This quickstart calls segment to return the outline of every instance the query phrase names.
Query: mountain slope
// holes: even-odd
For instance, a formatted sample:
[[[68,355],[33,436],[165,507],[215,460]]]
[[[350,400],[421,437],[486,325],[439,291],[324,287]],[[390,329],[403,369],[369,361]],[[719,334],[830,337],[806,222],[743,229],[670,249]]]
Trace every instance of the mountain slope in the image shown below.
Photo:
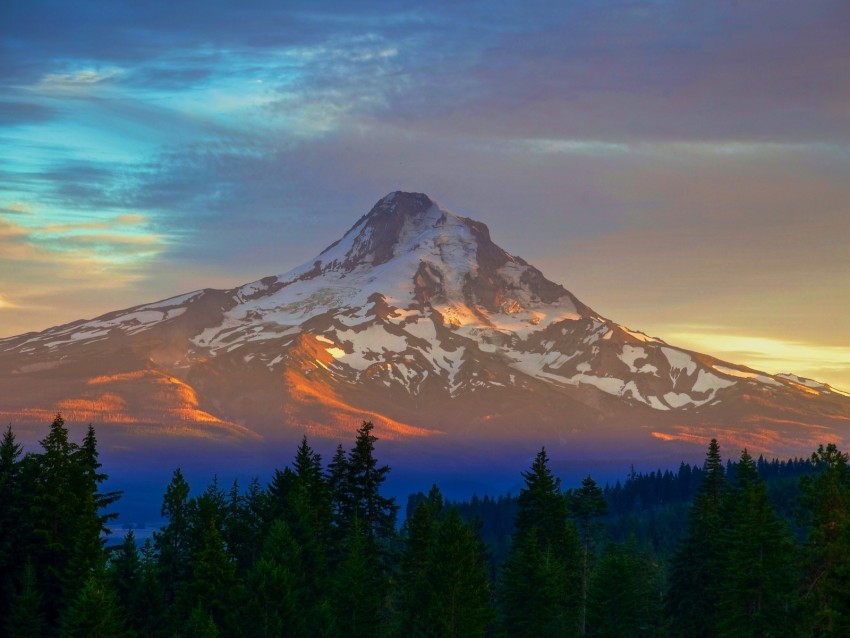
[[[381,437],[443,444],[447,440],[494,445],[522,440],[562,442],[580,449],[703,441],[722,432],[728,442],[766,452],[806,451],[825,437],[841,442],[850,420],[850,397],[827,385],[789,375],[770,375],[672,346],[603,318],[529,264],[494,245],[484,224],[450,213],[422,194],[395,192],[382,199],[341,238],[308,263],[285,274],[264,278],[231,290],[203,290],[27,335],[0,340],[0,418],[16,423],[43,422],[58,409],[70,420],[91,421],[130,438],[162,432],[237,441],[287,439],[305,430],[319,436],[344,437],[362,417],[376,421]]]

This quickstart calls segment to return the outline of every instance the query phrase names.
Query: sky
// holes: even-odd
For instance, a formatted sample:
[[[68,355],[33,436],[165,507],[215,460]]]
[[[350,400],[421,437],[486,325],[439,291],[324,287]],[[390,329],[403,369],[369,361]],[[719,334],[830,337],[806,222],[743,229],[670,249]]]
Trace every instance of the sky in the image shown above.
[[[486,222],[497,244],[532,263],[605,317],[679,345],[773,373],[792,371],[850,390],[850,4],[844,0],[662,0],[359,2],[6,0],[0,8],[0,337],[20,334],[206,287],[225,288],[295,268],[338,238],[383,195],[394,190],[423,191],[452,211]]]

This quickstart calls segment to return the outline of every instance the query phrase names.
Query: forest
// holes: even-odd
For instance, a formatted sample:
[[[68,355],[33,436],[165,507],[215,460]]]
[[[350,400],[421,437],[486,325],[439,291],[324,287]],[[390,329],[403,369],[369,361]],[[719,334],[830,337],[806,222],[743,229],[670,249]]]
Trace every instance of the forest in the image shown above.
[[[469,637],[502,636],[686,637],[850,636],[850,470],[847,456],[833,444],[819,446],[808,459],[754,460],[745,449],[724,463],[717,440],[710,442],[702,466],[628,475],[622,483],[600,486],[589,476],[573,489],[563,489],[543,448],[523,475],[523,487],[516,496],[489,496],[456,503],[445,501],[438,488],[409,496],[401,522],[399,505],[381,491],[390,468],[378,461],[372,423],[363,421],[349,450],[340,445],[327,463],[303,438],[289,467],[276,470],[269,484],[220,486],[216,480],[195,494],[177,468],[162,498],[163,527],[142,544],[129,532],[117,541],[107,534],[121,495],[105,490],[95,431],[90,425],[81,443],[72,442],[62,417],[57,414],[37,452],[24,452],[10,425],[0,441],[0,637],[164,637]]]

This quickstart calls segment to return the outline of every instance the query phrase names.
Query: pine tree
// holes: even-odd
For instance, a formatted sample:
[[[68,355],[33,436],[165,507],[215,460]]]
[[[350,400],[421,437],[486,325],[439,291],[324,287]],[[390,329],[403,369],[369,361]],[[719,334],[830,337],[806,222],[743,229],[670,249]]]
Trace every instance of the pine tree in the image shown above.
[[[432,555],[437,539],[443,506],[443,500],[439,489],[433,485],[427,497],[420,500],[404,526],[405,544],[400,560],[400,568],[397,605],[400,616],[398,636],[414,637],[428,634],[426,629],[431,624],[433,588],[432,583]]]
[[[778,519],[768,498],[765,484],[759,479],[755,464],[745,448],[736,469],[737,487],[729,493],[723,537],[725,556],[724,578],[720,590],[719,610],[720,614],[719,635],[726,637],[758,638],[794,633],[790,609],[793,598],[793,563],[792,542],[786,525]]]
[[[179,587],[189,578],[189,558],[192,547],[191,524],[193,515],[189,499],[190,488],[178,467],[174,473],[164,495],[160,514],[168,519],[168,523],[159,531],[154,533],[153,540],[158,556],[157,565],[164,598],[168,605],[173,604]]]
[[[337,528],[341,528],[345,512],[348,506],[347,500],[346,485],[348,470],[347,460],[345,450],[341,443],[337,447],[333,456],[327,467],[326,478],[331,501],[333,520]]]
[[[607,513],[607,504],[601,490],[589,475],[583,480],[580,489],[568,491],[569,513],[571,518],[575,521],[579,535],[581,563],[580,576],[579,636],[586,635],[586,622],[588,587],[591,568],[591,560],[596,542],[602,526],[598,523],[597,519]]]
[[[127,633],[115,593],[109,586],[101,570],[89,576],[70,605],[64,610],[61,620],[59,634],[61,638],[120,638],[127,635]]]
[[[483,638],[494,613],[490,605],[491,594],[485,558],[485,551],[478,535],[471,527],[463,522],[455,508],[451,508],[439,527],[435,543],[432,548],[430,560],[431,583],[433,588],[433,627],[438,629],[437,634],[451,638]]]
[[[184,631],[180,634],[176,634],[178,638],[217,638],[221,635],[217,626],[211,615],[199,603],[192,611],[185,625]]]
[[[100,493],[100,485],[109,477],[98,470],[101,467],[94,428],[90,424],[82,444],[72,452],[73,477],[74,481],[73,490],[78,503],[78,510],[74,526],[73,548],[63,580],[68,604],[73,599],[93,571],[100,571],[105,567],[106,556],[104,545],[103,534],[109,531],[106,527],[108,521],[116,518],[117,514],[100,512],[116,502],[121,496],[121,492]]]
[[[42,598],[37,588],[36,575],[32,564],[27,562],[23,570],[20,593],[13,595],[8,613],[3,616],[3,622],[8,638],[40,638],[44,635],[45,623],[41,609],[42,605]]]
[[[424,636],[483,636],[492,617],[490,602],[491,595],[483,545],[476,531],[462,521],[455,507],[444,512],[442,496],[434,485],[426,499],[420,501],[406,527],[405,548],[401,558],[401,571],[398,590],[399,636],[413,637]]]
[[[302,572],[306,575],[304,585],[306,591],[305,600],[308,616],[317,614],[326,601],[328,588],[329,552],[332,536],[332,512],[327,480],[322,470],[321,457],[310,448],[305,437],[298,448],[292,469],[286,468],[282,471],[276,471],[269,489],[271,510],[279,519],[285,522],[299,548],[299,558]]]
[[[577,635],[576,617],[565,569],[567,565],[557,554],[551,545],[541,545],[539,538],[534,534],[522,534],[514,537],[508,558],[501,572],[499,596],[503,635],[513,638],[542,638]]]
[[[510,552],[501,574],[499,595],[503,629],[508,636],[550,636],[573,635],[577,633],[578,545],[575,528],[567,519],[567,502],[560,489],[560,481],[555,478],[548,466],[548,456],[543,448],[535,459],[529,472],[522,473],[526,483],[517,500],[518,508]]]
[[[335,573],[332,582],[332,605],[334,612],[334,635],[343,638],[371,638],[379,634],[382,623],[381,609],[386,586],[381,573],[376,564],[376,558],[368,536],[362,529],[359,519],[356,515],[349,529],[349,534],[343,550],[342,560]]]
[[[251,483],[247,492],[242,494],[239,487],[238,481],[234,481],[222,507],[220,525],[223,540],[235,562],[237,572],[240,576],[244,576],[258,556],[259,549],[262,541],[266,501],[260,496],[261,492],[258,482],[255,478]]]
[[[345,495],[344,501],[346,510],[343,514],[343,526],[350,526],[355,517],[362,531],[370,540],[389,539],[394,535],[396,515],[398,508],[393,499],[381,495],[380,490],[390,469],[387,465],[380,467],[374,453],[374,448],[377,438],[372,433],[373,423],[364,421],[358,430],[354,446],[347,455],[346,472],[343,488]]]
[[[10,424],[0,443],[0,618],[5,618],[10,610],[9,604],[16,591],[16,581],[21,577],[23,566],[23,558],[26,552],[27,521],[23,519],[25,515],[25,495],[23,483],[21,457],[22,449],[16,440]]]
[[[630,543],[626,545],[612,544],[607,547],[591,577],[588,605],[588,634],[598,638],[655,638],[665,635],[660,598],[663,574],[658,564]]]
[[[807,515],[808,536],[805,549],[805,580],[803,594],[805,609],[804,617],[808,622],[810,631],[816,636],[850,636],[850,471],[847,454],[840,452],[835,444],[820,445],[810,460],[817,470],[815,477],[802,477],[801,482],[801,501]]]
[[[141,553],[138,548],[134,531],[128,530],[121,545],[113,549],[106,572],[109,585],[115,592],[118,604],[128,624],[139,637],[155,636],[165,623],[165,607],[161,588],[156,577],[156,567],[151,542],[147,539]]]
[[[131,597],[129,616],[129,622],[139,638],[165,638],[168,621],[169,611],[166,603],[164,590],[159,578],[160,571],[157,559],[157,553],[150,539],[146,539],[140,550],[140,569],[137,588]]]
[[[238,610],[244,596],[242,583],[237,576],[235,563],[228,554],[218,525],[221,515],[222,505],[214,483],[203,496],[197,499],[195,537],[189,563],[189,570],[191,575],[179,593],[177,606],[186,609],[194,609],[199,603],[212,618],[220,631],[231,636],[238,635]]]
[[[666,610],[671,623],[671,635],[699,638],[709,638],[717,635],[719,620],[718,606],[724,571],[723,521],[722,512],[726,486],[725,473],[717,442],[712,438],[703,467],[703,479],[689,513],[686,533],[673,556],[670,574],[670,587],[666,601]]]
[[[322,624],[317,614],[309,612],[315,605],[305,589],[304,580],[308,576],[302,568],[299,548],[285,522],[279,519],[273,523],[265,542],[260,556],[249,573],[246,587],[248,594],[246,625],[250,630],[248,634],[259,638],[285,635],[295,637],[323,635]]]

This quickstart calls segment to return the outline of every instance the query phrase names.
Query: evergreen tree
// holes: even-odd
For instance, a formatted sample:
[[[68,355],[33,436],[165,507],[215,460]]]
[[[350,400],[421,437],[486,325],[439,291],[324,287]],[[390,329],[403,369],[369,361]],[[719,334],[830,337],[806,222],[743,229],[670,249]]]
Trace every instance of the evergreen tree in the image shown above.
[[[407,525],[405,548],[402,558],[399,590],[400,636],[483,636],[491,619],[490,592],[484,549],[476,531],[462,521],[456,509],[452,508],[444,513],[442,497],[435,485],[431,490],[427,498],[420,501]]]
[[[725,556],[724,578],[720,590],[720,622],[718,635],[729,637],[767,637],[794,633],[790,609],[793,598],[793,564],[792,541],[785,525],[777,518],[769,501],[764,483],[760,480],[752,458],[744,448],[736,470],[736,488],[729,493],[723,537]]]
[[[5,618],[10,610],[9,604],[16,591],[16,581],[21,577],[26,547],[27,522],[25,518],[26,504],[22,473],[22,464],[20,458],[22,450],[16,439],[10,424],[0,443],[0,618]]]
[[[39,589],[43,597],[45,620],[49,626],[55,626],[66,600],[65,583],[67,568],[75,546],[75,527],[79,511],[79,497],[74,492],[76,481],[73,455],[78,447],[69,441],[68,431],[62,416],[58,413],[50,426],[48,435],[40,442],[43,452],[32,457],[33,470],[37,477],[32,498],[31,514],[33,527],[28,550],[31,554],[39,581]]]
[[[221,635],[217,626],[211,615],[199,603],[192,611],[186,623],[184,631],[180,634],[177,634],[178,638],[217,638]]]
[[[179,587],[189,578],[189,558],[192,547],[191,526],[193,514],[189,499],[190,488],[178,467],[174,473],[164,495],[160,514],[168,519],[168,523],[153,535],[154,543],[158,556],[157,565],[164,598],[167,605],[173,604]]]
[[[214,483],[208,491],[197,500],[195,538],[189,564],[190,577],[178,595],[178,607],[185,609],[193,609],[200,604],[215,622],[217,628],[228,636],[240,635],[237,614],[244,595],[241,581],[237,577],[235,563],[227,553],[218,524],[221,514],[222,504]]]
[[[71,605],[64,610],[61,620],[59,635],[63,638],[120,638],[127,635],[127,633],[115,593],[109,586],[102,571],[90,575],[81,588]]]
[[[108,477],[97,471],[100,467],[94,430],[90,425],[82,447],[70,442],[67,429],[61,415],[57,414],[46,437],[40,442],[43,452],[30,457],[30,470],[33,474],[32,519],[31,539],[28,548],[39,578],[39,586],[44,599],[45,621],[51,626],[55,625],[63,609],[76,599],[81,588],[93,572],[102,571],[106,559],[101,534],[110,514],[101,514],[99,510],[118,499],[117,493],[103,495],[99,493],[99,485]]]
[[[292,469],[287,468],[282,471],[276,471],[269,489],[271,510],[279,519],[285,522],[299,548],[300,569],[305,575],[304,587],[306,591],[304,598],[308,615],[317,614],[326,601],[328,588],[329,548],[332,537],[332,521],[331,500],[326,479],[321,466],[321,457],[310,448],[305,437],[298,448]]]
[[[336,558],[336,570],[331,588],[335,593],[333,604],[337,631],[350,629],[367,635],[379,626],[384,602],[389,589],[389,554],[395,534],[395,518],[398,507],[392,498],[384,497],[380,490],[389,470],[389,466],[380,466],[374,454],[374,448],[377,438],[372,434],[373,424],[364,421],[357,433],[354,445],[343,461],[338,451],[329,467],[328,485],[332,488],[331,499],[336,529],[334,535],[341,549]],[[348,608],[340,601],[348,601],[353,607]]]
[[[260,638],[286,635],[294,637],[326,635],[327,629],[318,614],[308,611],[316,606],[307,594],[303,580],[308,576],[301,567],[300,551],[285,522],[278,519],[272,525],[260,556],[248,575],[247,588],[249,594],[247,606],[246,626],[251,629],[247,634]]]
[[[626,545],[612,544],[607,547],[592,575],[589,591],[588,612],[588,635],[600,638],[655,638],[665,635],[660,598],[663,574],[658,564],[631,544]]]
[[[362,530],[359,518],[355,516],[350,527],[341,562],[334,575],[332,583],[333,591],[332,602],[334,614],[334,635],[340,638],[372,638],[380,633],[382,622],[381,611],[386,585],[380,572],[376,567],[376,559],[367,534]]]
[[[240,493],[238,482],[234,480],[225,505],[224,518],[222,522],[222,535],[229,552],[235,561],[238,575],[243,576],[249,571],[251,566],[258,558],[267,521],[269,506],[268,495],[260,488],[259,480],[255,478],[250,482],[247,490],[244,494]]]
[[[812,463],[817,469],[815,476],[801,478],[801,501],[807,513],[808,536],[805,551],[805,565],[806,571],[803,595],[806,612],[804,616],[810,626],[809,630],[816,636],[850,636],[850,471],[847,454],[840,452],[835,444],[825,446],[821,445],[811,458]]]
[[[597,519],[607,513],[607,504],[601,490],[589,475],[583,480],[580,489],[568,491],[569,513],[571,518],[575,521],[579,537],[581,562],[580,577],[579,635],[586,635],[586,620],[588,587],[591,568],[591,560],[596,542],[602,526]]]
[[[69,604],[94,570],[100,572],[105,566],[106,557],[104,546],[103,534],[109,532],[106,526],[107,522],[116,517],[117,513],[102,513],[101,511],[116,502],[121,496],[120,492],[100,493],[100,484],[107,480],[107,475],[99,471],[101,467],[94,428],[90,424],[82,444],[72,452],[74,487],[74,494],[78,502],[78,512],[74,523],[73,548],[63,580]]]
[[[115,592],[119,602],[126,610],[130,610],[132,606],[134,597],[139,587],[142,567],[141,560],[136,542],[135,534],[131,528],[125,535],[122,544],[112,552],[107,571],[108,577]]]
[[[502,567],[499,596],[503,635],[512,638],[542,638],[577,635],[576,617],[565,569],[567,565],[556,553],[551,545],[542,545],[536,534],[515,535],[506,564]]]
[[[166,636],[166,631],[169,616],[163,587],[159,579],[160,571],[157,559],[157,553],[150,539],[146,539],[140,550],[140,570],[137,589],[132,593],[129,614],[130,623],[139,638],[158,638]]]
[[[44,634],[45,627],[44,618],[41,610],[42,604],[42,598],[37,588],[35,572],[32,563],[26,563],[22,573],[21,591],[13,596],[11,602],[8,613],[3,616],[6,635],[10,638],[41,638]]]
[[[432,565],[432,555],[437,539],[443,505],[443,500],[439,489],[433,485],[427,497],[420,500],[405,525],[405,545],[400,560],[400,569],[398,592],[398,608],[400,615],[399,635],[412,637],[427,635],[428,628],[432,625],[433,606]]]
[[[433,589],[432,600],[433,635],[451,638],[484,637],[493,614],[490,602],[491,595],[485,557],[485,552],[477,533],[468,525],[463,522],[455,508],[451,508],[440,525],[430,558],[430,581]]]
[[[339,444],[327,468],[326,479],[331,502],[332,519],[337,533],[337,538],[344,537],[339,535],[345,526],[346,513],[350,508],[346,484],[348,473],[348,466],[346,454],[343,446]]]
[[[577,584],[578,545],[575,528],[567,521],[567,502],[560,489],[560,481],[554,477],[549,467],[546,452],[543,448],[535,459],[530,471],[523,473],[525,484],[518,497],[518,509],[510,553],[501,574],[500,597],[503,629],[508,636],[535,636],[574,635],[577,631]]]
[[[358,521],[360,529],[370,540],[389,539],[394,535],[397,507],[392,498],[382,496],[380,490],[390,469],[387,465],[379,467],[377,459],[374,455],[374,448],[377,438],[372,433],[373,423],[364,421],[358,430],[354,446],[348,454],[346,464],[346,473],[343,485],[344,505],[342,521],[344,528],[350,526],[355,517]]]
[[[670,588],[666,601],[666,608],[673,636],[708,638],[718,635],[719,613],[719,602],[724,570],[723,520],[722,515],[723,503],[726,490],[725,472],[716,440],[712,438],[703,467],[703,479],[689,513],[686,533],[673,556],[670,575]]]

